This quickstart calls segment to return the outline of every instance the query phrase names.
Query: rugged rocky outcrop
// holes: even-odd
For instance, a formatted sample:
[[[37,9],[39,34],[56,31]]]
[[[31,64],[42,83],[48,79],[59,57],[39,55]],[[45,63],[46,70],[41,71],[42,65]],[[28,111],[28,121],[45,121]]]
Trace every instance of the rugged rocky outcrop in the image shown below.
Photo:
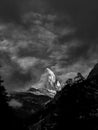
[[[91,71],[88,76],[87,79],[92,79],[96,78],[97,80],[98,76],[98,62]]]

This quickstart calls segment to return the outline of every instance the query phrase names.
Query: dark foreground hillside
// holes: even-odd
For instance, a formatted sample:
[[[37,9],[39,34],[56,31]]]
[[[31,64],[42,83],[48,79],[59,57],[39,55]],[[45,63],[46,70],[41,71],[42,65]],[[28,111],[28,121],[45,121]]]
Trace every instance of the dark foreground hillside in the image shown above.
[[[22,103],[23,104],[18,107],[12,108],[10,105],[9,107],[7,103],[9,99],[9,98],[6,98],[6,94],[4,89],[1,86],[0,95],[0,102],[1,100],[0,107],[0,111],[1,125],[0,129],[3,130],[9,129],[10,130],[16,130],[20,129],[27,130],[52,130],[56,129],[63,130],[73,130],[71,129],[80,130],[84,130],[82,129],[91,130],[98,130],[98,90],[97,71],[98,70],[94,71],[95,67],[92,71],[87,78],[88,79],[74,81],[73,83],[67,82],[67,83],[61,91],[56,94],[54,98],[51,98],[47,96],[43,95],[36,95],[29,93],[26,92],[16,93],[9,97]]]

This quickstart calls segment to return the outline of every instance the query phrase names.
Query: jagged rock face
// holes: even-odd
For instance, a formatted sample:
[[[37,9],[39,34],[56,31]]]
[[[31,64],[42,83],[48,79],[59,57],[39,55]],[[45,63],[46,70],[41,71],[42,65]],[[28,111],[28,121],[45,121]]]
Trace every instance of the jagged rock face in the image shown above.
[[[51,69],[47,68],[46,67],[45,73],[41,76],[40,80],[37,84],[33,85],[31,85],[31,87],[28,91],[31,93],[38,95],[46,95],[52,98],[54,98],[54,97],[58,91],[61,91],[62,87],[62,86],[59,80],[56,75]],[[34,90],[35,88],[35,92]]]
[[[59,91],[61,90],[61,85],[58,79],[57,78],[57,77],[51,69],[47,68],[48,74],[48,81],[52,90]]]
[[[91,79],[94,78],[92,79],[97,78],[98,80],[98,62],[91,71],[88,76],[87,79]]]

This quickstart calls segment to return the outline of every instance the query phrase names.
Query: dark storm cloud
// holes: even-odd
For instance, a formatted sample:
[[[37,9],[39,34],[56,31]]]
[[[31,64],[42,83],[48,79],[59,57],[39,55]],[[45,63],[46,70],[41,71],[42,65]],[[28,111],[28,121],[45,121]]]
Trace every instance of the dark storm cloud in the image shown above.
[[[20,22],[21,17],[20,4],[19,0],[0,0],[0,20],[5,21],[9,22],[8,21]]]
[[[93,52],[94,54],[95,52],[96,47],[98,47],[97,43],[98,31],[98,11],[97,0],[64,0],[51,0],[53,1],[49,1],[51,6],[53,7],[55,12],[60,14],[60,13],[66,16],[66,15],[70,16],[71,20],[71,22],[76,29],[76,31],[73,38],[77,39],[82,42],[78,42],[77,45],[73,46],[68,48],[68,63],[73,63],[79,60],[79,59],[83,59],[85,60],[93,56]],[[64,43],[66,44],[66,40],[65,41]],[[70,42],[70,37],[69,40]],[[96,53],[97,55],[97,50]],[[65,38],[66,39],[66,35]],[[90,52],[92,53],[89,53]]]
[[[48,6],[46,7],[46,5],[47,5],[45,0],[28,0],[30,1],[26,0],[0,0],[0,20],[7,22],[12,21],[10,22],[15,22],[19,24],[23,24],[22,22],[22,18],[23,14],[28,12],[29,11],[35,11],[42,12],[47,9],[44,9],[47,8]]]
[[[33,11],[46,10],[50,11],[51,10],[55,10],[56,12],[61,13],[65,15],[70,15],[71,19],[72,17],[72,22],[77,28],[78,29],[77,36],[81,38],[85,38],[90,37],[92,39],[96,37],[98,33],[97,34],[98,26],[98,15],[97,0],[63,0],[32,0],[28,1],[24,0],[0,0],[0,18],[6,21],[12,20],[13,21],[20,22],[21,20],[21,14],[23,9],[27,11],[29,9]],[[49,8],[50,6],[50,10],[49,10],[48,6]]]
[[[89,0],[91,1],[87,0],[52,0],[54,1],[50,1],[50,3],[54,8],[55,11],[65,14],[69,14],[71,17],[73,21],[75,26],[78,27],[78,35],[81,37],[86,37],[95,38],[98,33],[97,34],[98,30],[97,32],[98,28],[98,11],[97,0]]]

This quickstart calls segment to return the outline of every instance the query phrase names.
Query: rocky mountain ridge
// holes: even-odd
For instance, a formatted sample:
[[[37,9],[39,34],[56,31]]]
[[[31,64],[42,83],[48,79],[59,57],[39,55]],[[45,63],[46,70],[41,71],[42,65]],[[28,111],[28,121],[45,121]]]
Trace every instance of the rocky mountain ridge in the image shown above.
[[[89,75],[89,77],[91,76],[90,80],[87,79],[89,78],[84,79],[79,77],[76,77],[79,79],[73,82],[66,82],[65,86],[59,91],[58,91],[54,97],[55,98],[52,98],[46,95],[36,95],[33,93],[29,93],[23,92],[14,94],[9,98],[16,99],[22,102],[22,107],[17,107],[13,109],[14,114],[15,118],[17,117],[20,122],[25,122],[25,125],[21,124],[23,128],[30,129],[36,128],[36,129],[40,126],[42,130],[44,126],[45,127],[50,130],[50,126],[52,126],[54,127],[51,129],[62,128],[60,127],[65,128],[65,120],[68,124],[70,122],[71,124],[74,123],[74,128],[79,129],[80,127],[76,125],[78,124],[75,122],[80,122],[80,124],[82,130],[85,126],[87,129],[91,128],[92,130],[96,130],[97,127],[98,129],[98,126],[96,122],[98,119],[98,93],[97,82],[94,84],[92,83],[95,78],[96,80],[96,76],[92,77],[91,73],[92,71],[91,71]],[[93,70],[94,73],[92,74],[96,75],[97,71],[97,69],[95,72],[93,68],[92,70]],[[48,123],[51,125],[49,126],[45,125]],[[68,130],[70,130],[71,129],[69,125]],[[91,121],[92,121],[89,125],[87,124]],[[35,91],[34,89],[30,91]],[[52,122],[50,121],[52,117]],[[95,121],[94,125],[93,122],[93,121]],[[54,125],[52,124],[57,123]],[[61,120],[60,122],[58,121]]]

